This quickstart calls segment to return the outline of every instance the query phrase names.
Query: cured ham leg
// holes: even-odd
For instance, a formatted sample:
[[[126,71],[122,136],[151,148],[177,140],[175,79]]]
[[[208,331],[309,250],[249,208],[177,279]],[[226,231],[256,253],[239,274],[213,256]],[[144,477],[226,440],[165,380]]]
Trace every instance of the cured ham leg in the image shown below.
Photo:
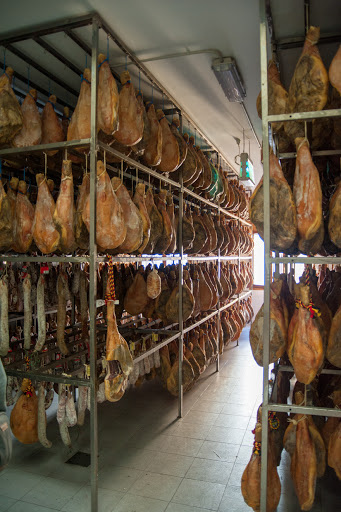
[[[270,238],[270,245],[273,250],[282,250],[288,249],[293,243],[295,239],[297,230],[297,223],[294,199],[288,183],[285,178],[281,167],[275,155],[271,152],[269,157],[270,173],[270,219],[271,223]],[[263,199],[264,193],[262,179],[251,196],[250,203],[250,219],[257,229],[261,237],[264,238],[264,222]]]
[[[339,248],[341,248],[341,183],[339,183],[330,201],[329,206],[329,214],[328,231],[330,240]]]
[[[161,235],[156,243],[154,250],[157,254],[159,253],[164,254],[167,250],[172,240],[173,232],[172,225],[166,208],[166,204],[167,190],[160,190],[158,197],[157,203],[157,207],[163,219],[163,230]]]
[[[104,54],[99,54],[98,59],[99,63],[98,84],[97,116],[97,123],[98,130],[102,130],[106,135],[111,135],[119,128],[118,119],[119,95],[116,82],[111,72],[109,63]]]
[[[65,253],[70,253],[76,248],[74,232],[74,194],[72,170],[72,163],[68,160],[63,160],[61,182],[58,198],[56,202],[56,206],[53,217],[57,229],[60,234],[59,247],[60,250]]]
[[[326,356],[329,362],[335,366],[341,369],[341,305],[337,311],[333,318],[329,335]],[[341,406],[341,399],[340,404]]]
[[[319,252],[324,238],[324,226],[322,212],[322,194],[319,174],[313,162],[309,149],[309,144],[307,140],[299,138],[295,140],[297,148],[297,154],[293,190],[297,216],[297,223],[299,239],[298,245],[301,252],[314,255]]]
[[[114,134],[115,139],[120,143],[126,146],[132,146],[138,143],[142,139],[144,126],[143,119],[143,112],[138,103],[135,93],[134,87],[130,79],[130,75],[128,71],[124,71],[121,75],[122,88],[119,97],[119,106],[118,110],[119,124],[119,128]]]
[[[127,231],[125,239],[123,243],[117,249],[118,252],[127,253],[131,253],[137,250],[141,245],[143,238],[143,223],[141,215],[138,209],[132,200],[127,189],[119,178],[115,177],[111,180],[113,189],[122,208],[125,226]]]
[[[23,181],[19,181],[18,192],[16,199],[14,222],[14,233],[13,250],[20,253],[27,253],[30,247],[33,239],[33,233],[32,233],[35,211],[27,196],[27,184]]]
[[[104,167],[104,163],[98,160],[97,165],[96,209],[96,242],[99,247],[103,249],[114,249],[123,243],[125,239],[127,230],[124,220],[123,211],[114,191],[109,177]],[[85,203],[82,218],[89,232],[90,230],[90,196],[88,196]]]
[[[150,132],[148,140],[146,144],[144,155],[142,157],[143,162],[148,166],[157,166],[161,162],[162,150],[162,130],[157,118],[154,106],[151,102],[150,104],[147,104],[147,116],[149,124],[149,132]]]
[[[16,134],[22,129],[23,123],[23,118],[19,103],[15,95],[11,86],[12,78],[14,72],[12,68],[8,67],[5,72],[0,78],[0,144],[5,144],[11,141]]]
[[[341,45],[340,45],[337,52],[334,57],[331,63],[329,70],[329,77],[331,85],[338,91],[341,96]]]
[[[62,124],[55,112],[54,107],[57,100],[56,95],[51,95],[48,100],[44,107],[42,115],[42,133],[41,144],[47,144],[61,142],[64,140],[64,133]],[[55,150],[50,152],[49,150],[48,155],[52,156],[59,151]]]
[[[23,117],[23,127],[13,140],[13,146],[18,147],[31,146],[40,144],[42,137],[42,120],[36,103],[37,97],[37,92],[35,89],[31,89],[25,98],[21,106],[21,109]]]
[[[50,191],[44,174],[37,174],[36,177],[38,188],[38,193],[33,224],[33,238],[39,250],[44,254],[48,254],[57,250],[60,239],[60,235],[54,224],[53,217],[55,209],[55,204]]]
[[[143,224],[143,240],[141,245],[138,250],[141,255],[149,242],[151,227],[151,222],[147,210],[145,202],[145,185],[141,183],[136,184],[136,188],[133,200],[134,203],[138,208],[142,218]]]
[[[80,249],[86,250],[89,246],[89,233],[85,224],[82,217],[84,206],[88,197],[90,193],[90,174],[84,174],[82,183],[79,189],[79,194],[77,200],[76,208],[75,225],[75,236],[76,244]]]
[[[157,168],[162,172],[172,172],[176,170],[179,166],[180,158],[179,146],[177,140],[171,131],[169,123],[161,109],[157,110],[157,117],[161,126],[162,132],[162,152],[161,161]]]
[[[270,60],[268,66],[268,114],[273,115],[284,114],[286,110],[286,105],[288,94],[281,82],[279,72],[277,68],[276,63],[272,60]],[[262,118],[261,93],[258,94],[257,101],[257,111],[260,118]],[[276,123],[272,123],[272,127],[273,131],[277,132],[283,127],[284,123],[282,122],[278,122]]]
[[[296,309],[289,325],[288,334],[288,342],[287,353],[292,364],[298,381],[304,384],[310,384],[323,364],[326,341],[326,337],[324,325],[320,317],[312,318],[310,310],[306,308],[309,304],[310,300],[310,292],[309,287],[301,283],[295,286],[295,294],[297,299],[304,305]]]
[[[77,140],[85,138],[90,138],[91,134],[91,127],[90,123],[91,117],[91,71],[87,67],[84,71],[79,95],[76,107],[71,118],[67,133],[67,140]]]
[[[154,202],[154,198],[152,188],[148,188],[145,199],[145,203],[147,210],[151,225],[150,231],[150,235],[148,243],[144,250],[146,254],[154,254],[154,248],[156,244],[163,232],[163,219],[161,214],[157,208]]]

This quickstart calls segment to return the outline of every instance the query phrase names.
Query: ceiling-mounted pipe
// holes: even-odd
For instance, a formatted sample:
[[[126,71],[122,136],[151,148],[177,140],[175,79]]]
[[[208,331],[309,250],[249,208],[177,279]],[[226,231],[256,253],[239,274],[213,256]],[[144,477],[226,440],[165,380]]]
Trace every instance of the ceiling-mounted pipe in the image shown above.
[[[255,131],[254,127],[247,111],[245,106],[244,102],[241,102],[241,105],[243,109],[244,113],[246,117],[251,130],[255,138],[259,148],[261,148],[261,144]]]
[[[170,59],[173,58],[184,57],[193,55],[206,54],[213,54],[218,55],[218,56],[223,62],[223,55],[221,51],[217,49],[205,49],[201,50],[197,50],[177,53],[168,54],[146,59],[138,59],[143,63],[157,61]],[[116,67],[126,66],[126,63],[122,63],[115,66]],[[134,62],[129,62],[127,65],[134,65]]]

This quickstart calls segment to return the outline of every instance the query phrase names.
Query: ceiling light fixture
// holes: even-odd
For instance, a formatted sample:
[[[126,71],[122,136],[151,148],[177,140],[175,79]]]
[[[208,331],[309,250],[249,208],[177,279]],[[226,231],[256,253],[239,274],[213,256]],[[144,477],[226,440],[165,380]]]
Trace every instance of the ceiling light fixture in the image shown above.
[[[222,59],[218,58],[213,60],[212,64],[212,68],[217,79],[223,89],[224,93],[230,102],[237,102],[242,103],[244,98],[246,97],[246,92],[238,71],[236,64],[234,59],[230,57],[226,57]]]

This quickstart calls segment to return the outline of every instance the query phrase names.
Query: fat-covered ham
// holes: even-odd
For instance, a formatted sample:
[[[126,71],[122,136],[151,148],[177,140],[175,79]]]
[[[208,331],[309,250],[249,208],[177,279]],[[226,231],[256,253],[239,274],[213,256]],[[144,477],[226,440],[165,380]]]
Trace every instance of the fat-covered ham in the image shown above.
[[[118,252],[129,253],[136,251],[141,245],[143,238],[143,224],[141,215],[138,209],[132,200],[127,189],[126,189],[119,177],[114,177],[111,181],[113,189],[123,210],[123,215],[127,233],[124,242],[117,249]]]
[[[32,231],[35,212],[34,208],[27,196],[27,184],[23,181],[19,181],[18,192],[16,200],[14,223],[14,235],[13,250],[20,253],[27,253],[30,247],[33,239],[33,235]]]
[[[118,110],[119,120],[119,128],[114,135],[115,139],[120,143],[126,146],[132,146],[138,143],[142,139],[144,126],[143,119],[143,111],[140,107],[135,92],[134,87],[130,79],[130,75],[128,71],[124,71],[121,75],[122,88],[119,97],[119,106]]]
[[[145,201],[145,185],[142,183],[137,183],[136,188],[133,200],[134,203],[138,208],[142,218],[143,226],[143,240],[138,250],[138,251],[142,255],[149,241],[151,228],[151,222],[148,213]]]
[[[48,100],[44,107],[42,115],[42,133],[41,144],[47,144],[61,142],[64,140],[64,133],[62,124],[57,115],[54,109],[55,104],[57,100],[55,95],[51,95]],[[49,151],[48,154],[52,156],[57,153],[57,150],[53,151]]]
[[[162,172],[172,172],[176,170],[179,166],[180,158],[179,146],[177,140],[171,131],[169,123],[161,109],[157,109],[157,117],[161,126],[162,132],[162,150],[161,161],[157,168]]]
[[[91,134],[91,126],[90,122],[91,118],[91,73],[90,69],[86,68],[83,73],[81,86],[77,104],[68,127],[67,138],[68,141],[90,138]]]
[[[338,91],[341,96],[341,45],[340,45],[337,52],[334,57],[331,63],[329,70],[329,77],[331,85]]]
[[[62,252],[66,253],[70,253],[76,248],[74,230],[74,192],[72,170],[72,164],[70,160],[64,160],[63,162],[60,188],[58,197],[56,203],[56,208],[53,217],[57,229],[60,234],[60,238],[59,247]]]
[[[56,251],[59,245],[60,235],[54,223],[53,216],[55,209],[55,204],[47,183],[46,177],[42,174],[37,174],[36,177],[38,188],[38,192],[33,225],[33,238],[39,250],[44,254],[48,254]]]
[[[162,150],[162,130],[156,115],[155,109],[153,103],[147,103],[147,117],[149,124],[149,136],[142,159],[144,163],[148,166],[157,166],[161,162]]]
[[[296,208],[299,241],[298,245],[301,252],[305,254],[315,254],[319,252],[324,238],[324,227],[322,213],[322,193],[319,174],[312,160],[309,148],[309,142],[305,139],[299,138],[295,141],[297,149],[296,166],[295,171],[293,191]]]
[[[13,138],[13,146],[18,147],[32,146],[40,144],[42,137],[42,122],[39,110],[36,104],[37,96],[37,92],[35,89],[31,89],[25,98],[21,106],[21,109],[23,117],[23,126],[19,133]]]
[[[268,114],[273,115],[284,114],[286,110],[286,105],[288,94],[281,82],[279,72],[277,68],[276,63],[272,60],[270,60],[268,66]],[[262,118],[261,93],[258,94],[257,101],[257,111],[260,118]],[[281,129],[284,124],[283,122],[278,122],[276,123],[272,123],[272,129],[277,132]]]
[[[102,161],[98,161],[97,166],[96,208],[96,242],[100,249],[114,249],[123,243],[125,239],[127,230],[125,225],[123,211],[114,191],[109,177],[105,169]],[[89,232],[90,230],[90,196],[88,196],[84,206],[82,217]]]
[[[14,71],[9,66],[0,78],[0,144],[4,144],[10,142],[17,133],[21,130],[23,123],[22,110],[21,112],[20,106],[11,86],[12,79]]]
[[[98,125],[97,126],[98,130],[102,130],[105,134],[110,135],[114,133],[118,128],[118,118],[119,96],[116,82],[111,72],[109,63],[104,54],[99,54],[98,59],[99,63],[98,86],[97,120]]]

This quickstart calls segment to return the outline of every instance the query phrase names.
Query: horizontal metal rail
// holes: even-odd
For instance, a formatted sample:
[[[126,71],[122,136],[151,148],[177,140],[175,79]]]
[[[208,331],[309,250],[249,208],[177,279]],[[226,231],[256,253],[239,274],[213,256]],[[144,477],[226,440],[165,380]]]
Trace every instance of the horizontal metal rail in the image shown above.
[[[77,148],[89,146],[90,142],[90,139],[79,139],[81,140],[64,141],[55,143],[47,144],[41,144],[33,146],[29,146],[17,148],[12,148],[0,149],[0,157],[4,157],[8,155],[24,154],[36,152],[46,152],[52,150],[56,150],[72,148]]]
[[[267,263],[275,264],[278,263],[285,263],[318,264],[341,264],[341,257],[336,257],[330,256],[332,257],[266,257]]]
[[[137,357],[133,359],[134,364],[136,364],[148,357],[152,354],[158,351],[163,347],[167,345],[171,342],[177,339],[181,336],[181,335],[180,331],[172,336],[163,341],[159,343],[154,347],[153,347],[147,351]]]
[[[22,377],[27,378],[32,380],[49,382],[64,383],[69,385],[82,386],[89,386],[90,382],[88,379],[76,378],[59,375],[49,374],[38,374],[34,372],[28,371],[12,370],[8,370],[5,368],[7,375],[11,376]]]
[[[341,375],[341,369],[323,369],[318,373],[320,374],[339,375]],[[291,366],[279,365],[278,370],[278,371],[289,372],[294,372],[294,368]]]
[[[29,256],[24,254],[16,256],[14,255],[10,255],[4,254],[6,255],[0,255],[0,261],[7,262],[30,262],[43,263],[47,262],[68,263],[72,263],[89,262],[89,256]]]
[[[286,114],[270,115],[267,118],[268,123],[277,122],[277,121],[286,122],[295,120],[300,121],[310,121],[316,119],[337,117],[341,117],[341,109],[329,109],[331,110],[326,110],[306,112],[290,113]]]
[[[305,41],[305,37],[301,36],[303,37],[287,38],[283,39],[276,42],[276,49],[280,50],[284,50],[296,48],[299,48],[303,46]],[[319,45],[324,44],[331,44],[341,42],[341,36],[340,32],[335,34],[331,34],[321,35],[318,42]]]
[[[176,261],[180,261],[180,256],[176,256],[168,255],[161,256],[145,255],[146,256],[140,255],[142,256],[113,256],[113,262],[124,263],[147,262],[153,263],[156,262],[164,262],[165,260]],[[106,256],[98,256],[97,261],[101,262],[105,262],[110,259]]]
[[[74,65],[70,60],[65,57],[54,48],[45,40],[38,36],[34,37],[34,41],[45,50],[58,60],[68,68],[72,71],[79,76],[82,74],[83,70]]]
[[[315,156],[332,156],[339,155],[341,154],[341,150],[339,149],[335,149],[337,150],[323,150],[311,151],[311,155],[314,157]],[[280,153],[276,156],[280,159],[292,159],[297,157],[297,152],[292,152],[290,153]]]
[[[320,407],[314,406],[301,406],[286,404],[274,404],[270,403],[267,405],[262,405],[269,411],[280,412],[284,412],[298,414],[303,414],[316,416],[341,417],[341,409]]]

